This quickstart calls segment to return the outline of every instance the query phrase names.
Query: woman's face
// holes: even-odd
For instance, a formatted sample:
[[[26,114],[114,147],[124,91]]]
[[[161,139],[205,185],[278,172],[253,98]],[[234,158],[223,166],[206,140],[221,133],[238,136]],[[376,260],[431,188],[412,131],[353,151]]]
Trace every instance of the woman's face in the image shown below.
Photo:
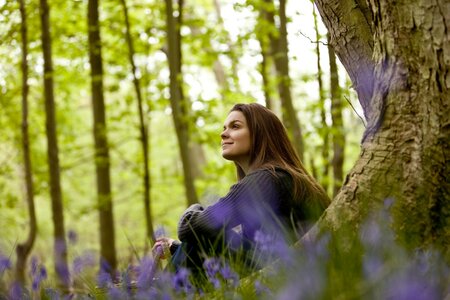
[[[221,135],[222,155],[225,159],[234,161],[239,164],[244,168],[247,168],[249,163],[250,157],[250,149],[251,145],[250,136],[250,132],[245,117],[242,112],[238,111],[232,111],[228,116],[225,121],[222,134]]]

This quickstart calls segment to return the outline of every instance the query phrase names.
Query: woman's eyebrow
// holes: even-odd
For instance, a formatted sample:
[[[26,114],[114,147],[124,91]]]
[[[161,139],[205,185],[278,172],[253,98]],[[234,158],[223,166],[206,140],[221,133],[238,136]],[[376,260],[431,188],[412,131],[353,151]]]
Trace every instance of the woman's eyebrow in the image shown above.
[[[235,119],[235,120],[230,121],[228,124],[228,126],[232,125],[232,124],[236,123],[240,122],[238,123],[244,123],[240,120]],[[224,127],[225,128],[227,124],[224,124],[223,128]]]

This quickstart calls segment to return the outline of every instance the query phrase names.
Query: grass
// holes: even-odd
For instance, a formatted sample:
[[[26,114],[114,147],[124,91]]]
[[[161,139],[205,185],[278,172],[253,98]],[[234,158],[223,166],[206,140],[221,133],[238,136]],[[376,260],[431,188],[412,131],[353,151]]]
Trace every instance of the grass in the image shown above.
[[[89,251],[74,258],[71,264],[71,276],[73,288],[71,295],[58,291],[45,266],[34,257],[30,258],[29,285],[22,288],[12,282],[12,263],[10,256],[0,255],[0,299],[138,299],[344,299],[446,299],[450,294],[450,268],[438,251],[431,249],[408,251],[396,242],[395,237],[389,226],[389,214],[383,210],[374,214],[356,231],[344,231],[337,234],[326,233],[314,241],[305,243],[299,247],[277,245],[269,239],[260,237],[258,251],[261,260],[271,263],[264,268],[246,275],[238,261],[226,260],[223,256],[206,258],[203,265],[205,277],[201,280],[197,280],[188,269],[182,268],[176,273],[153,268],[155,261],[149,256],[143,257],[136,263],[131,263],[123,270],[119,271],[115,280],[111,276],[104,268],[98,269],[95,257]]]

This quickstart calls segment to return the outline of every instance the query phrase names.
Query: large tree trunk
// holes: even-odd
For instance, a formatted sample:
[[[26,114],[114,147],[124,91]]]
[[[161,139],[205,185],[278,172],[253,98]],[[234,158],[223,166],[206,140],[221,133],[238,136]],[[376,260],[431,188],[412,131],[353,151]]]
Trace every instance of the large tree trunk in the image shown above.
[[[131,35],[131,26],[129,21],[127,3],[126,5],[126,0],[121,0],[125,19],[126,33],[126,37],[129,54],[129,60],[133,77],[133,82],[136,93],[139,116],[140,132],[144,163],[143,167],[144,175],[143,179],[144,193],[144,216],[146,223],[146,237],[154,243],[156,240],[154,234],[151,210],[151,186],[149,164],[149,153],[148,130],[147,122],[144,116],[143,102],[140,81],[137,75],[137,69],[134,60],[134,55],[135,53],[133,41]]]
[[[54,91],[53,77],[52,54],[51,38],[49,20],[49,7],[46,0],[40,0],[40,8],[42,39],[42,43],[44,62],[44,91],[46,119],[47,145],[47,153],[49,169],[50,189],[54,230],[54,263],[59,285],[66,291],[70,289],[70,279],[69,270],[67,262],[67,246],[65,236],[65,231],[62,196],[60,180],[60,170],[58,148],[55,110]]]
[[[89,50],[89,59],[91,67],[91,85],[93,112],[93,133],[95,144],[95,159],[97,186],[98,205],[100,224],[99,230],[100,236],[100,251],[101,259],[107,263],[111,274],[115,271],[117,264],[115,246],[115,231],[113,213],[113,207],[111,191],[110,174],[110,162],[108,142],[107,137],[106,116],[103,92],[103,71],[101,49],[101,43],[98,8],[99,5],[98,0],[88,0],[88,28]]]
[[[22,60],[21,64],[22,72],[22,135],[23,151],[26,195],[29,217],[29,229],[28,236],[25,242],[18,244],[16,250],[17,258],[15,272],[16,281],[23,285],[25,284],[25,273],[27,260],[35,241],[37,230],[33,185],[32,166],[30,155],[28,124],[28,94],[29,90],[28,79],[28,62],[27,57],[28,53],[27,22],[26,10],[24,0],[19,0],[21,20],[22,54]]]
[[[301,159],[303,159],[304,146],[300,123],[297,117],[297,113],[294,107],[291,94],[291,80],[289,74],[288,46],[287,37],[286,0],[280,0],[278,9],[279,23],[279,32],[275,34],[271,32],[270,37],[271,49],[272,55],[277,73],[277,83],[282,109],[282,115],[283,121],[290,136],[297,152]],[[275,22],[272,9],[268,9],[267,14],[268,19],[274,27]],[[266,0],[267,4],[269,4],[269,0]]]
[[[333,173],[333,196],[336,196],[342,185],[343,181],[343,168],[345,148],[345,137],[342,113],[342,100],[341,89],[339,83],[338,72],[335,54],[333,47],[330,44],[329,34],[327,34],[329,63],[330,69],[330,88],[331,108],[332,128],[331,133],[332,137],[333,151],[332,165]]]
[[[188,206],[198,202],[194,184],[194,177],[192,174],[192,163],[189,154],[190,147],[189,144],[188,115],[187,116],[188,108],[183,98],[182,87],[181,58],[181,51],[180,32],[182,9],[182,1],[180,1],[178,9],[178,17],[174,17],[174,12],[172,0],[166,0],[167,35],[168,43],[168,58],[170,73],[170,100],[175,128],[177,136],[183,166],[184,182],[187,198],[187,202]]]
[[[446,252],[449,258],[450,224],[450,140],[449,135],[450,125],[450,15],[448,1],[442,0],[427,2],[412,0],[408,2],[390,1],[370,1],[367,7],[363,1],[346,0],[332,1],[317,0],[316,4],[331,35],[331,42],[353,81],[367,120],[367,128],[364,134],[360,157],[348,175],[342,188],[322,220],[322,224],[338,228],[345,223],[358,222],[373,205],[389,198],[394,200],[393,213],[394,227],[400,240],[407,246],[415,247],[433,244]]]

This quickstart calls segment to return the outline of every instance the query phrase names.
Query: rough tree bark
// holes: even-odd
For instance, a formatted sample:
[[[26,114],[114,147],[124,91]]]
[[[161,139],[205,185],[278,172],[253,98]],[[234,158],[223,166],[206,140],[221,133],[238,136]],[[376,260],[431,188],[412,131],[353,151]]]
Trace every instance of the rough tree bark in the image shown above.
[[[128,9],[126,0],[121,0],[125,20],[126,34],[126,39],[128,47],[129,60],[133,77],[133,82],[136,94],[139,115],[140,133],[141,141],[144,163],[143,167],[144,175],[143,179],[144,195],[144,216],[146,223],[146,237],[153,242],[157,241],[154,235],[151,208],[151,185],[149,163],[149,153],[148,130],[147,122],[144,116],[143,102],[140,81],[137,75],[137,69],[134,60],[134,55],[135,53],[133,41],[131,34],[131,27],[128,15]]]
[[[114,272],[117,265],[115,246],[115,231],[113,213],[113,207],[111,191],[110,174],[110,164],[109,149],[107,137],[106,117],[105,106],[103,91],[103,70],[101,50],[101,40],[99,22],[99,0],[88,0],[88,30],[89,52],[89,58],[91,69],[91,84],[93,115],[93,133],[95,144],[95,160],[97,189],[98,207],[100,224],[99,228],[100,238],[100,251],[101,259],[107,263],[109,269],[104,271]]]
[[[346,0],[316,0],[316,4],[331,35],[331,43],[350,76],[357,92],[367,120],[367,127],[362,140],[360,157],[346,178],[344,185],[321,220],[320,224],[337,229],[346,223],[358,223],[373,206],[387,198],[394,199],[393,211],[394,229],[403,244],[410,247],[436,246],[445,252],[446,258],[450,256],[449,244],[450,238],[450,137],[450,6],[447,0],[419,1],[370,0],[366,5],[364,1]]]
[[[54,265],[57,276],[58,283],[64,291],[68,291],[70,287],[70,279],[69,270],[67,262],[67,246],[65,236],[65,229],[62,196],[60,178],[60,173],[59,154],[57,138],[57,128],[55,112],[54,87],[53,80],[52,45],[49,20],[50,18],[50,10],[47,0],[40,0],[40,10],[43,54],[44,60],[44,92],[46,120],[47,146],[47,154],[49,169],[50,191],[52,211],[52,216],[54,228]]]
[[[22,54],[21,68],[22,72],[22,140],[23,148],[24,170],[25,179],[26,195],[29,217],[29,230],[27,238],[25,242],[18,244],[16,249],[17,259],[15,269],[15,280],[24,286],[25,282],[25,273],[27,260],[35,241],[37,230],[37,223],[35,209],[33,185],[32,166],[30,155],[29,135],[28,126],[28,94],[29,90],[28,79],[28,62],[27,58],[28,54],[28,39],[27,30],[28,32],[26,10],[24,0],[19,0],[21,20]]]
[[[198,202],[192,172],[191,160],[189,156],[189,131],[187,117],[187,113],[188,109],[183,98],[182,87],[181,58],[181,52],[180,31],[182,11],[182,1],[179,2],[178,11],[178,17],[174,17],[174,12],[172,0],[165,0],[166,7],[168,50],[168,59],[170,74],[170,100],[175,128],[178,140],[179,148],[183,166],[184,183],[186,191],[187,201],[188,206]]]

